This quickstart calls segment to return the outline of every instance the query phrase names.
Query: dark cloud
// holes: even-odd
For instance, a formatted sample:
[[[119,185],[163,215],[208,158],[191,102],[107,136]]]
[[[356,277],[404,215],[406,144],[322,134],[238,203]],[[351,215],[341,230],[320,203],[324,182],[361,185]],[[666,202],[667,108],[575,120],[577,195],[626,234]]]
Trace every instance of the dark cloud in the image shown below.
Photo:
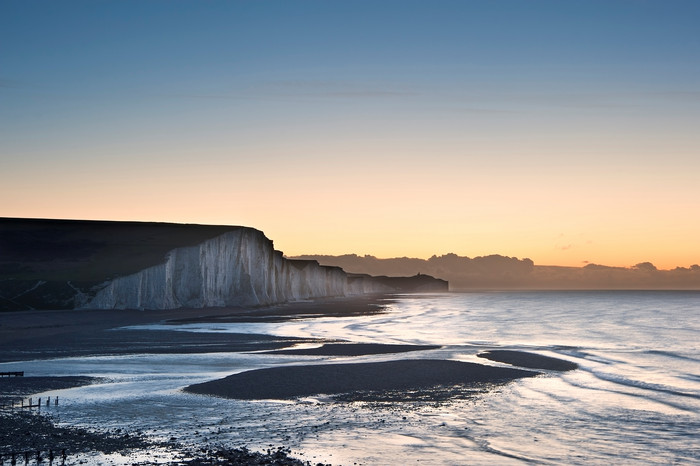
[[[634,269],[646,271],[657,271],[658,269],[650,262],[641,262],[643,263],[639,263],[632,267],[632,269]]]

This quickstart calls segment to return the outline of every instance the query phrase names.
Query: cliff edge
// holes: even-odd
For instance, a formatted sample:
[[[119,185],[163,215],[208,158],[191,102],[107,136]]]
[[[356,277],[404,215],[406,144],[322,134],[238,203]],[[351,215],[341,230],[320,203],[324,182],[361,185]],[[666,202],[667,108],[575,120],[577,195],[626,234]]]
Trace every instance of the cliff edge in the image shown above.
[[[316,298],[350,296],[371,293],[423,291],[447,291],[447,282],[425,276],[405,278],[347,274],[340,267],[322,266],[315,260],[292,260],[285,257],[261,231],[249,227],[189,225],[184,224],[0,218],[0,310],[96,308],[101,309],[162,309],[265,305]]]

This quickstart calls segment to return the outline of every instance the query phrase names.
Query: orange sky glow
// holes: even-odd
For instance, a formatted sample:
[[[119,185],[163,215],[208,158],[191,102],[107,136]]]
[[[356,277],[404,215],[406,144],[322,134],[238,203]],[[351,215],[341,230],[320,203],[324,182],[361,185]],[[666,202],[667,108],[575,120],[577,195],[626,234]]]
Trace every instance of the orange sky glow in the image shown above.
[[[0,216],[158,221],[252,226],[261,230],[287,255],[356,253],[383,257],[427,257],[449,253],[472,257],[493,254],[529,258],[539,265],[583,266],[589,263],[628,267],[647,260],[663,270],[700,263],[700,36],[692,13],[668,9],[665,2],[546,2],[548,15],[515,1],[510,9],[497,8],[489,2],[418,3],[411,9],[353,2],[306,5],[223,3],[218,8],[158,7],[158,2],[142,4],[137,23],[133,12],[118,2],[105,2],[71,12],[48,5],[40,12],[9,1],[0,13],[6,20],[0,28],[0,200]],[[297,23],[286,21],[290,14],[299,14]]]

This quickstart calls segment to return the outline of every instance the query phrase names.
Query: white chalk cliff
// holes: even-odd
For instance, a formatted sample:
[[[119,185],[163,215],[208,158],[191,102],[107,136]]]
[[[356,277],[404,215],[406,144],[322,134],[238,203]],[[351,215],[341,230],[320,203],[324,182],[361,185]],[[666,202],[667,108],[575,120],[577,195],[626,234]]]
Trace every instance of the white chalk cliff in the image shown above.
[[[93,297],[87,297],[80,307],[95,309],[162,309],[265,305],[315,298],[349,296],[377,292],[392,291],[389,287],[375,281],[370,277],[348,276],[341,268],[321,266],[315,261],[298,261],[285,259],[281,252],[274,250],[272,242],[260,231],[250,228],[240,228],[205,241],[195,246],[178,248],[169,252],[164,263],[150,267],[133,274],[108,281]]]

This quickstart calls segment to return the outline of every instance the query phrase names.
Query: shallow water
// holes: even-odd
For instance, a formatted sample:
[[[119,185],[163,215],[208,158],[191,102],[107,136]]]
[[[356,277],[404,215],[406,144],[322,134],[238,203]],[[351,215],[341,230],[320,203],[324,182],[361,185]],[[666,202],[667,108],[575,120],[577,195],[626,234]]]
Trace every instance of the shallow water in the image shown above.
[[[525,292],[521,293],[453,293],[399,297],[383,314],[337,318],[319,318],[267,324],[188,324],[177,327],[184,331],[244,332],[320,338],[345,339],[358,342],[431,344],[444,345],[440,350],[352,358],[225,353],[190,355],[151,355],[80,358],[0,364],[0,371],[13,370],[15,365],[36,375],[93,375],[107,378],[99,385],[47,393],[61,396],[61,405],[54,412],[62,422],[107,427],[127,427],[164,438],[172,437],[188,443],[266,448],[285,444],[307,461],[340,464],[520,464],[526,462],[549,464],[700,463],[700,312],[700,292]],[[319,397],[292,402],[226,400],[180,393],[182,386],[250,369],[277,365],[337,361],[370,361],[424,357],[476,361],[476,352],[494,348],[522,349],[575,361],[580,370],[519,380],[469,399],[445,403],[341,403]]]

